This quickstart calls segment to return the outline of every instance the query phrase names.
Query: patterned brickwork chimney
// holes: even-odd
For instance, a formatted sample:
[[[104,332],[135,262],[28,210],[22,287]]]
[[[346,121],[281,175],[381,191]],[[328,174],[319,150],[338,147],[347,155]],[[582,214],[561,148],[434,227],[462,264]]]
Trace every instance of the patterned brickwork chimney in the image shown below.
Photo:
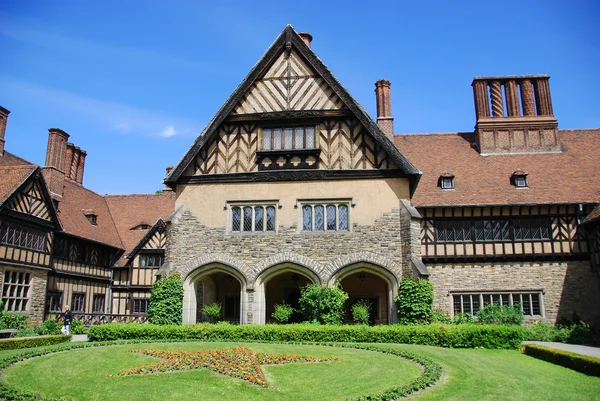
[[[313,38],[311,34],[307,32],[299,32],[298,34],[306,44],[309,47],[311,47],[311,45]]]
[[[553,114],[548,75],[523,75],[525,76],[477,77],[472,81],[477,122],[475,128],[477,145],[481,154],[532,153],[555,153],[561,151],[558,133],[558,123]]]
[[[0,106],[0,157],[3,156],[4,152],[5,142],[5,135],[7,123],[8,116],[10,113],[10,111],[4,107]]]
[[[87,153],[83,150],[71,143],[67,143],[67,146],[65,154],[65,176],[66,178],[79,184],[82,184],[84,171],[85,159]]]
[[[391,109],[391,97],[390,90],[391,84],[389,80],[381,79],[375,83],[376,102],[377,110],[377,122],[380,128],[389,139],[393,141],[394,130],[393,123],[393,119]]]
[[[67,149],[67,143],[69,136],[65,131],[57,128],[50,128],[49,130],[48,144],[46,156],[45,166],[43,170],[43,174],[47,185],[51,193],[54,197],[62,197],[65,175],[65,156]]]

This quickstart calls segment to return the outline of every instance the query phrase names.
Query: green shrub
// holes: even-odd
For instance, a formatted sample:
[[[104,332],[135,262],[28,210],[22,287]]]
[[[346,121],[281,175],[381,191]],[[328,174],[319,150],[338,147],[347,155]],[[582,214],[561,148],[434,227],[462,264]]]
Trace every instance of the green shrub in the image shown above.
[[[55,336],[44,336],[30,337],[16,338],[6,339],[0,340],[0,350],[18,349],[27,348],[37,347],[49,345],[58,344],[63,342],[67,342],[71,340],[71,336],[59,335]]]
[[[366,300],[360,300],[352,305],[352,312],[353,320],[358,324],[366,325],[369,324],[369,320],[371,308],[371,303]]]
[[[456,324],[473,324],[475,321],[474,317],[470,314],[462,313],[456,313],[454,317],[453,323]]]
[[[38,335],[56,335],[61,334],[62,323],[59,323],[55,318],[46,320],[40,325],[35,328],[35,330]]]
[[[179,273],[156,280],[152,287],[150,302],[148,309],[149,322],[155,324],[181,324],[183,311],[183,288]]]
[[[4,330],[5,329],[17,329],[17,330],[25,328],[25,325],[27,321],[27,316],[25,313],[17,312],[8,312],[3,309],[0,313],[0,329]]]
[[[233,325],[228,323],[187,325],[160,325],[129,323],[112,323],[90,327],[88,334],[90,341],[135,340],[153,340],[250,341],[321,342],[395,343],[428,345],[455,348],[473,348],[477,347],[495,349],[516,349],[527,336],[527,329],[514,325],[482,325],[478,324],[446,325],[437,324],[425,325],[381,325],[375,326],[353,325],[325,325],[303,324],[279,325]]]
[[[342,323],[344,314],[344,304],[349,295],[338,286],[334,287],[329,287],[322,285],[309,284],[301,288],[300,304],[301,312],[305,319],[310,322],[315,322],[323,324],[332,324],[337,325]]]
[[[431,283],[425,280],[415,280],[406,278],[402,280],[399,290],[399,294],[395,299],[398,315],[399,323],[404,324],[413,324],[430,323],[432,318],[433,290]]]
[[[209,318],[211,322],[217,322],[221,320],[222,316],[222,307],[220,303],[216,302],[208,305],[204,305],[202,310],[205,315]]]
[[[440,309],[434,309],[432,313],[432,321],[433,323],[452,324],[453,322],[452,318],[447,313]]]
[[[480,323],[487,324],[510,324],[521,325],[523,320],[523,314],[520,305],[508,306],[510,305],[502,305],[498,303],[496,304],[489,304],[475,313]]]
[[[77,335],[84,334],[87,332],[87,328],[80,320],[76,319],[75,318],[72,322],[70,330],[71,334],[75,334]]]
[[[288,323],[293,314],[295,310],[292,306],[284,303],[280,304],[275,304],[274,311],[271,316],[279,323],[282,324]]]
[[[585,356],[561,350],[546,347],[532,344],[526,344],[524,347],[523,352],[527,355],[555,364],[586,374],[600,377],[600,359],[595,357]]]

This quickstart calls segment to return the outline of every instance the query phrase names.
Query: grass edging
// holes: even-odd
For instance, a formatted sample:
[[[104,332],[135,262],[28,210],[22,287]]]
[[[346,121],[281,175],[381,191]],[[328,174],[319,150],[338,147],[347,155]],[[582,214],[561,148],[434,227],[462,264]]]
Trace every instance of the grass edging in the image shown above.
[[[525,344],[523,348],[523,353],[530,356],[586,374],[598,377],[600,377],[600,358],[590,356],[586,356],[563,350],[556,349],[544,346],[532,344]]]
[[[289,342],[245,341],[247,342],[304,345],[313,345],[357,349],[384,353],[404,358],[419,364],[423,369],[421,374],[411,382],[398,387],[367,395],[362,395],[354,400],[360,401],[392,400],[412,394],[430,387],[437,383],[441,377],[443,369],[441,365],[431,359],[412,352],[364,344],[300,342]],[[163,341],[132,340],[126,341],[116,341],[85,343],[70,343],[39,350],[28,350],[16,355],[0,359],[0,370],[3,370],[16,363],[24,360],[56,352],[62,352],[75,349],[89,348],[106,346],[148,343],[158,343]],[[11,387],[5,383],[3,379],[0,379],[0,399],[5,399],[17,401],[68,401],[72,399],[51,397],[28,393]],[[226,340],[213,339],[205,342],[223,341],[229,342]],[[176,341],[169,342],[193,342],[191,341]]]

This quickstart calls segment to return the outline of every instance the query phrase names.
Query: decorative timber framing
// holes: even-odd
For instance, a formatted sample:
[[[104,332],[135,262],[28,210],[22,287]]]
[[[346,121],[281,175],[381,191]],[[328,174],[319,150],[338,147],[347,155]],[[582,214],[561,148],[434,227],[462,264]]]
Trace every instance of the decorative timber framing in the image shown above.
[[[243,100],[245,95],[256,81],[262,79],[280,56],[285,52],[297,54],[299,58],[311,68],[315,70],[317,74],[341,101],[340,108],[347,108],[373,138],[380,148],[386,153],[402,174],[409,179],[411,196],[414,192],[422,173],[407,159],[401,153],[366,112],[350,95],[294,30],[290,25],[288,25],[217,113],[187,152],[164,181],[169,187],[175,187],[177,183],[202,183],[204,177],[190,176],[187,169],[192,166],[197,155],[202,153],[204,148],[210,148],[222,125],[232,114],[239,118],[233,110]],[[253,121],[259,121],[267,117],[280,117],[273,111],[262,111],[257,114],[258,118]],[[286,180],[288,175],[271,175],[266,179],[261,177],[258,181],[273,180]],[[219,177],[212,177],[212,182],[222,182],[224,174]],[[255,180],[240,176],[244,182]],[[240,182],[230,178],[225,182]],[[250,114],[246,114],[243,119],[250,119]],[[291,110],[284,110],[283,114],[291,112],[296,113]]]
[[[560,259],[589,260],[589,245],[584,231],[580,225],[581,218],[591,210],[593,205],[565,204],[557,205],[487,206],[443,207],[418,208],[423,218],[421,236],[422,260],[427,263],[435,262],[529,260],[553,260]],[[512,226],[520,222],[540,219],[548,221],[548,235],[546,239],[541,234],[538,238],[514,239]],[[508,230],[501,238],[489,239],[478,239],[473,231],[475,222],[506,222],[501,230]],[[469,233],[460,238],[440,240],[437,225],[443,222],[461,222]]]

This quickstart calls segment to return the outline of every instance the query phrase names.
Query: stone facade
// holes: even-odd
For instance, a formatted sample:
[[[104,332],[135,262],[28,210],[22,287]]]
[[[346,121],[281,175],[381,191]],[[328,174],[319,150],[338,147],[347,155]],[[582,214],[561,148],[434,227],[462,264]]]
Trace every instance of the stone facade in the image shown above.
[[[573,320],[574,316],[591,324],[598,324],[600,320],[600,311],[595,307],[600,301],[598,276],[591,268],[589,261],[557,261],[551,262],[478,263],[453,263],[428,265],[431,274],[429,278],[434,288],[434,307],[447,312],[453,309],[451,291],[479,292],[494,291],[542,290],[544,317],[538,320],[553,324],[561,320]]]

